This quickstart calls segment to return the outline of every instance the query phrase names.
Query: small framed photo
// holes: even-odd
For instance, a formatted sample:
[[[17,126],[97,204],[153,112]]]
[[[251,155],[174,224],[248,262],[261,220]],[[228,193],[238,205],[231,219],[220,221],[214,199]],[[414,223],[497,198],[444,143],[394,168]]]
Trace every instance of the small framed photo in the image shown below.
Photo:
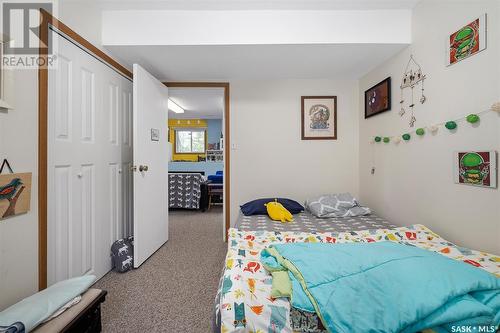
[[[365,91],[365,119],[375,115],[391,109],[391,78],[389,77],[382,81]]]
[[[153,129],[152,127],[151,132],[151,141],[159,141],[160,137],[159,129]]]
[[[454,157],[454,176],[456,184],[460,184],[492,188],[497,188],[497,153],[494,151],[465,151],[461,152],[455,152]]]
[[[484,14],[459,29],[448,36],[446,42],[446,47],[447,51],[446,56],[446,62],[448,66],[452,65],[460,61],[476,54],[487,48],[487,15]]]
[[[301,136],[302,140],[337,140],[337,96],[301,96]]]

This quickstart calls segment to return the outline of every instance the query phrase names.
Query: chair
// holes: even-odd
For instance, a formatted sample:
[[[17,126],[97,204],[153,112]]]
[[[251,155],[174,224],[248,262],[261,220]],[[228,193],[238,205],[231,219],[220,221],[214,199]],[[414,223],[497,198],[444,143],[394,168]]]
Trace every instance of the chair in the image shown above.
[[[216,197],[220,199],[217,203],[218,204],[222,204],[223,202],[223,171],[217,171],[215,175],[209,175],[208,178],[208,194],[209,200],[208,204],[208,208],[209,210],[211,206],[215,204],[212,197]]]

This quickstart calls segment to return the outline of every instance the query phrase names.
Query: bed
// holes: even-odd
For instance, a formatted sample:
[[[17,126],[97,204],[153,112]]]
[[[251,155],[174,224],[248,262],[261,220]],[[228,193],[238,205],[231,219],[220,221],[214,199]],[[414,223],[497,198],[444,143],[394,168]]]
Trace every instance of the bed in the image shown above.
[[[201,186],[204,181],[203,176],[198,173],[169,173],[169,208],[200,209]]]
[[[287,224],[271,221],[265,216],[243,216],[241,212],[234,228],[228,231],[228,251],[220,281],[218,293],[215,300],[214,332],[302,332],[315,333],[326,332],[317,315],[291,308],[288,298],[270,298],[272,277],[263,267],[260,260],[261,251],[271,244],[290,243],[344,243],[361,242],[366,243],[386,241],[409,245],[436,252],[444,256],[473,265],[500,277],[500,258],[493,255],[460,247],[442,238],[423,225],[414,225],[406,227],[397,227],[374,214],[352,218],[317,219],[307,211],[294,216],[294,223]]]
[[[245,216],[240,212],[235,225],[235,228],[242,231],[259,231],[282,232],[286,231],[297,232],[344,232],[370,229],[395,228],[396,226],[390,223],[373,213],[369,215],[350,217],[318,218],[308,211],[304,211],[294,215],[294,221],[287,223],[281,223],[270,219],[268,215],[259,215]]]

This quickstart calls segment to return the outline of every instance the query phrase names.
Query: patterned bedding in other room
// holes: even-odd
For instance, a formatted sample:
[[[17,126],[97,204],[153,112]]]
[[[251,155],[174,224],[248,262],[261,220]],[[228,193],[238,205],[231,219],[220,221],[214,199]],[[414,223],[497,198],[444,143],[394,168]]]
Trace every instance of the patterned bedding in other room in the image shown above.
[[[191,174],[187,173],[179,174],[181,173],[169,173],[169,208],[199,209],[200,205],[201,189],[201,184],[203,181],[203,175],[196,173]]]
[[[500,277],[500,258],[490,254],[457,246],[449,242],[422,225],[413,225],[408,227],[342,232],[329,232],[259,231],[243,231],[232,228],[229,230],[228,249],[224,268],[215,302],[215,315],[214,332],[273,332],[280,333],[303,332],[325,332],[316,314],[304,313],[291,308],[287,298],[270,298],[272,282],[272,277],[262,266],[260,262],[260,252],[271,244],[293,242],[312,242],[337,243],[393,241],[403,244],[416,246],[483,269]]]

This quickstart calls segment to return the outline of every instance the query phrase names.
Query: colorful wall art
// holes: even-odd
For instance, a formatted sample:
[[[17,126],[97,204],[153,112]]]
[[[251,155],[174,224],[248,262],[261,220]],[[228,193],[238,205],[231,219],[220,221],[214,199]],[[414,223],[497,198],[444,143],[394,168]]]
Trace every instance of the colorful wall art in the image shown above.
[[[302,96],[301,100],[302,104],[301,111],[301,130],[302,140],[337,140],[337,96]]]
[[[452,65],[481,51],[486,49],[486,13],[450,35],[447,41],[447,65]]]
[[[497,186],[497,155],[495,151],[469,151],[467,152],[456,152],[454,160],[455,166],[455,183],[462,184],[485,187],[496,188]]]
[[[0,220],[16,215],[28,212],[30,208],[31,188],[32,173],[13,173],[11,174],[6,174],[0,175]]]
[[[391,109],[391,79],[392,78],[388,77],[371,88],[365,91],[365,119],[372,116]]]

